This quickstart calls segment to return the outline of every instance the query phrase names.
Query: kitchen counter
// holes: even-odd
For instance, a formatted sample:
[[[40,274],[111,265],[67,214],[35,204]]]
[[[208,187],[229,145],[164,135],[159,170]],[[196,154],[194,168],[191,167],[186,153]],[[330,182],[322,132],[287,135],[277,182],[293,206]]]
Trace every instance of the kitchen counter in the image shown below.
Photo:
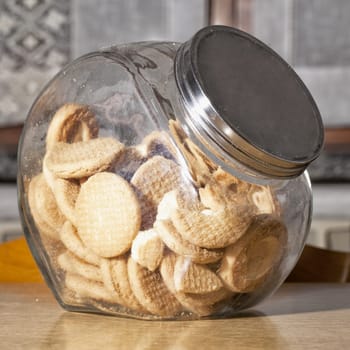
[[[0,283],[0,313],[1,317],[0,338],[1,349],[111,349],[209,349],[350,349],[350,284],[284,284],[274,296],[253,310],[234,318],[219,320],[181,321],[144,321],[97,315],[65,312],[56,302],[47,287],[42,283]]]

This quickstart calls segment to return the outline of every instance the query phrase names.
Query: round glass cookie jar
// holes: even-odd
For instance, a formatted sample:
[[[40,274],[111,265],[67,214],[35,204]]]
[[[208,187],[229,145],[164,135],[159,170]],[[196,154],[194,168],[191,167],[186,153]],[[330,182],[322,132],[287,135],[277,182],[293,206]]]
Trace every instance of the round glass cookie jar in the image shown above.
[[[19,147],[18,191],[22,224],[28,244],[45,279],[59,303],[67,310],[101,313],[145,319],[191,319],[228,316],[253,306],[274,292],[290,273],[302,251],[311,221],[312,193],[306,167],[319,155],[323,142],[322,120],[312,96],[291,67],[263,43],[246,33],[224,26],[205,27],[183,44],[168,42],[143,42],[116,46],[86,55],[69,64],[49,82],[32,106],[25,124]]]

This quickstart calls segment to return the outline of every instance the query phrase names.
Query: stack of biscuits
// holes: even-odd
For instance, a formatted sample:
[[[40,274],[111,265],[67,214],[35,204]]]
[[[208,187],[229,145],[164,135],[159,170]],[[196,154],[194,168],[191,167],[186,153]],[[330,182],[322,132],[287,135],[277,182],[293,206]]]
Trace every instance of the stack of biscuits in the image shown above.
[[[27,192],[27,202],[41,241],[55,274],[61,278],[60,293],[63,302],[72,305],[88,305],[102,312],[139,317],[173,318],[180,317],[199,317],[213,315],[230,306],[234,309],[235,296],[244,293],[252,293],[272,278],[283,257],[287,238],[287,230],[281,219],[278,203],[270,187],[251,184],[240,180],[213,163],[187,135],[177,121],[171,120],[168,131],[155,131],[145,136],[140,144],[128,146],[111,137],[101,137],[96,117],[88,106],[70,103],[64,105],[56,111],[49,125],[46,138],[46,152],[42,162],[42,171],[30,180]]]

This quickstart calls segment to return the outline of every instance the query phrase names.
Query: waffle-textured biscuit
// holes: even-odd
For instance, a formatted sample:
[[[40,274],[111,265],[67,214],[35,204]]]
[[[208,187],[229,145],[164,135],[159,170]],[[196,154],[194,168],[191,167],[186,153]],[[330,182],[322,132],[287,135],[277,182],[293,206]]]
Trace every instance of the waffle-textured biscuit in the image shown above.
[[[180,167],[173,161],[160,156],[154,156],[145,163],[141,165],[132,178],[130,183],[134,186],[140,202],[142,215],[142,224],[141,229],[146,230],[152,227],[156,217],[158,204],[166,193],[180,186],[182,180]]]
[[[76,218],[78,233],[84,244],[94,252],[102,257],[114,257],[122,254],[131,248],[132,242],[139,230],[141,221],[141,214],[139,202],[133,190],[127,181],[117,175],[112,173],[102,172],[91,176],[81,187],[76,203]]]
[[[223,248],[237,241],[244,233],[250,224],[252,216],[250,208],[248,205],[238,205],[229,208],[225,208],[218,211],[214,211],[210,209],[194,210],[189,210],[179,207],[172,215],[172,222],[177,230],[183,238],[198,246],[206,248]]]
[[[73,180],[69,180],[58,178],[56,178],[54,184],[54,188],[53,192],[57,203],[57,205],[66,218],[74,224],[76,223],[75,206],[76,200],[78,196],[80,189],[80,185],[77,181]]]
[[[46,139],[46,143],[47,149],[51,149],[56,142],[64,142],[71,143],[79,141],[85,141],[97,137],[99,129],[94,115],[88,106],[70,103],[69,104],[65,104],[57,110],[52,119],[49,126]]]
[[[173,212],[178,208],[177,195],[177,190],[174,190],[167,192],[160,201],[157,209],[156,222],[170,219]]]
[[[117,301],[118,299],[118,304],[123,305],[124,302],[123,299],[118,291],[117,292],[114,286],[114,283],[111,272],[111,263],[110,259],[105,258],[101,258],[100,261],[100,269],[102,280],[106,289],[107,290],[114,295]]]
[[[86,141],[71,143],[56,142],[47,153],[46,164],[47,168],[57,177],[69,179],[78,179],[90,176],[94,174],[105,170],[111,167],[111,166],[123,152],[124,148],[124,145],[113,138],[99,138]]]
[[[28,204],[29,204],[31,213],[40,233],[49,236],[54,239],[58,239],[59,231],[65,220],[57,205],[55,198],[51,190],[47,184],[42,173],[31,179],[28,188]]]
[[[163,316],[174,316],[179,313],[182,309],[181,305],[173,295],[167,288],[163,281],[161,276],[158,271],[153,272],[141,266],[130,257],[128,261],[128,274],[131,287],[140,304],[153,314]]]
[[[110,271],[113,282],[115,292],[122,300],[121,304],[133,310],[142,313],[144,313],[148,311],[139,303],[132,290],[130,284],[128,275],[127,260],[126,256],[118,256],[120,257],[110,259]]]
[[[115,173],[119,175],[128,181],[130,181],[133,176],[137,170],[141,165],[147,161],[147,152],[142,150],[141,151],[139,147],[133,146],[129,147],[126,147],[123,153],[115,165],[114,168]]]
[[[271,215],[263,214],[255,217],[245,234],[234,244],[226,248],[222,263],[218,273],[225,285],[233,291],[242,293],[251,292],[264,282],[278,264],[282,256],[287,237],[287,231],[285,225],[276,217]]]
[[[59,236],[62,242],[69,251],[82,260],[88,263],[96,266],[100,266],[100,260],[101,258],[85,246],[79,237],[77,233],[76,229],[70,221],[66,221],[62,227],[60,231]]]
[[[177,146],[180,150],[182,154],[186,161],[188,168],[193,180],[197,186],[201,186],[205,184],[210,178],[213,172],[217,167],[188,137],[180,125],[178,121],[171,120],[169,123],[169,129],[172,136]]]
[[[78,275],[87,279],[94,281],[102,282],[102,278],[100,270],[97,266],[89,264],[75,256],[75,255],[68,251],[62,253],[58,258],[58,264],[61,269],[67,272]]]
[[[188,257],[195,263],[203,264],[215,262],[221,259],[223,255],[223,250],[211,250],[197,246],[186,240],[179,234],[174,226],[170,220],[165,220],[159,221],[157,220],[154,226],[161,238],[168,248],[179,255]]]
[[[184,293],[176,290],[174,280],[174,271],[175,265],[177,258],[175,254],[171,253],[163,258],[160,268],[160,272],[164,282],[169,290],[170,290],[183,307],[199,316],[207,316],[213,314],[216,310],[215,304],[220,301],[229,297],[232,293],[223,288],[217,291],[209,293],[202,294],[198,294]]]
[[[199,294],[203,294],[220,290],[223,286],[223,285],[219,277],[205,265],[197,264],[192,262],[190,258],[181,256],[178,256],[175,263],[174,272],[174,276],[175,290],[187,293]]]
[[[159,266],[162,259],[163,255],[164,244],[157,231],[153,229],[150,229],[145,231],[140,231],[134,239],[132,245],[131,250],[131,254],[132,258],[142,266],[147,268],[151,271],[154,271]]]
[[[65,280],[65,286],[70,290],[75,293],[78,298],[89,298],[94,299],[100,301],[104,301],[112,303],[118,302],[115,296],[107,290],[102,282],[93,281],[72,273],[66,273]]]

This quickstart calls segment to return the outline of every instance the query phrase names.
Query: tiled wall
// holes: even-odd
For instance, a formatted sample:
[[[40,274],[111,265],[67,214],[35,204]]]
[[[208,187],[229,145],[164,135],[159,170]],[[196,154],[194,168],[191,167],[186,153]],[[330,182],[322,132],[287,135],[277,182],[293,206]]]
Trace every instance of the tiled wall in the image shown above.
[[[319,107],[326,126],[350,126],[350,1],[344,0],[253,0],[252,4],[253,12],[253,33],[258,37],[269,44],[289,62],[293,65],[312,93]]]
[[[0,0],[0,127],[21,124],[25,119],[30,106],[42,88],[66,63],[83,54],[113,44],[136,41],[153,40],[184,41],[200,28],[208,24],[208,0],[48,0]],[[0,180],[16,180],[16,155],[0,150]]]
[[[167,40],[182,41],[187,39],[197,30],[208,23],[208,7],[207,0],[88,0],[0,0],[0,127],[5,125],[21,123],[25,118],[28,109],[43,86],[61,67],[71,60],[87,52],[116,43],[147,40]]]

